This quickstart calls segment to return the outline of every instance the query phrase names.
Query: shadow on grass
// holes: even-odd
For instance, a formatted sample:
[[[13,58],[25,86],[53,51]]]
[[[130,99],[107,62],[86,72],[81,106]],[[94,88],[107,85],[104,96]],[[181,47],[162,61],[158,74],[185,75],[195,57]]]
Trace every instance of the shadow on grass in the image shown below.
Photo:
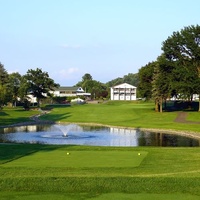
[[[4,112],[0,111],[0,116],[8,116],[8,114]]]
[[[45,105],[45,106],[40,108],[43,110],[51,110],[55,108],[64,108],[72,106],[69,104],[50,104],[49,105]]]
[[[31,120],[27,117],[19,117],[15,118],[9,118],[2,120],[0,120],[0,126],[5,127],[9,125],[20,123],[22,123],[30,121]]]
[[[55,145],[51,145],[33,144],[12,144],[9,143],[5,144],[0,144],[0,165],[10,162],[35,153],[39,151],[52,151],[58,149],[63,148],[63,146]],[[65,146],[65,149],[71,148],[76,145],[67,145],[69,146]]]
[[[60,121],[64,119],[66,119],[70,117],[71,117],[71,113],[65,113],[63,114],[47,114],[40,117],[41,120],[48,120],[56,122],[56,121]]]

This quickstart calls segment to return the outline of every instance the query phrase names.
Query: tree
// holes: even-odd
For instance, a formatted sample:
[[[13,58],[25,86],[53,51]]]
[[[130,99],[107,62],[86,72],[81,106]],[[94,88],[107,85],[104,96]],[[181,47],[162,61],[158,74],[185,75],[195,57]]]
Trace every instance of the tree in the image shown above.
[[[79,81],[75,86],[79,87],[83,87],[84,82],[89,80],[93,80],[91,75],[88,73],[84,74],[82,77],[82,81]]]
[[[193,99],[193,94],[198,94],[199,88],[199,82],[200,80],[198,76],[198,72],[194,70],[197,70],[192,66],[189,65],[184,67],[176,66],[173,71],[173,79],[172,86],[176,92],[176,94],[180,96],[181,94],[181,98],[186,100],[188,101],[192,101]]]
[[[20,88],[18,90],[18,96],[20,100],[20,102],[25,103],[23,104],[27,104],[28,99],[26,98],[28,98],[27,95],[29,91],[29,85],[25,76],[26,75],[22,76],[21,77],[20,84]]]
[[[8,74],[4,67],[4,65],[0,63],[0,84],[3,85],[7,84],[8,82]]]
[[[22,79],[21,75],[17,72],[14,73],[10,74],[9,75],[9,90],[11,98],[11,102],[12,101],[14,106],[16,106],[16,102],[18,101],[19,93],[19,91],[21,83],[21,79]]]
[[[7,99],[8,95],[8,74],[4,67],[5,66],[0,63],[0,108],[2,108],[2,106],[8,102],[8,97]]]
[[[175,32],[165,41],[163,43],[162,49],[166,58],[167,59],[171,62],[176,62],[178,66],[180,69],[180,73],[183,74],[187,74],[184,77],[183,82],[179,84],[183,86],[182,91],[185,93],[196,92],[198,93],[200,98],[200,88],[198,87],[197,86],[200,81],[199,82],[200,76],[200,25],[195,25],[197,26],[189,26],[184,28],[180,31],[179,32]],[[194,78],[197,80],[191,82],[189,78],[189,77]],[[199,112],[200,110],[200,99],[199,101]],[[189,87],[185,88],[184,84]],[[190,92],[188,90],[189,88]]]
[[[92,76],[88,73],[86,73],[82,78],[82,82],[88,81],[89,80],[93,80]]]
[[[105,84],[109,87],[112,87],[123,83],[127,83],[133,85],[137,87],[138,85],[139,80],[138,73],[134,74],[132,73],[127,74],[129,75],[125,75],[121,78],[117,78],[110,81]]]
[[[106,98],[108,94],[107,89],[107,87],[105,85],[98,81],[94,80],[86,80],[82,85],[83,88],[87,88],[87,92],[91,93],[91,98],[94,99],[102,97],[102,98]]]
[[[137,87],[138,86],[139,80],[138,73],[132,74],[134,73],[129,73],[128,75],[124,75],[123,79],[123,83],[127,83]]]
[[[145,67],[140,68],[138,75],[139,79],[138,90],[139,96],[143,97],[141,98],[151,99],[152,95],[152,83],[154,70],[155,64],[155,62],[151,62],[144,66]]]
[[[112,80],[106,83],[106,84],[108,87],[112,87],[123,83],[123,78],[118,77],[118,78]]]
[[[50,96],[49,91],[53,91],[55,89],[53,88],[59,87],[59,84],[54,83],[54,80],[50,78],[47,72],[43,72],[41,69],[37,68],[36,70],[30,69],[28,70],[26,75],[24,76],[27,82],[27,87],[29,94],[31,94],[35,97],[37,98],[38,108],[40,104],[40,100],[43,98],[46,98],[45,94],[49,96]]]
[[[2,109],[2,107],[6,102],[6,93],[7,89],[5,85],[0,84],[0,109]]]
[[[108,92],[107,87],[106,85],[98,81],[94,80],[93,79],[91,75],[87,73],[82,77],[82,81],[79,82],[75,85],[81,87],[85,90],[85,92],[91,93],[91,98],[93,99],[102,97],[100,98],[106,98],[108,96]]]
[[[163,108],[162,107],[163,102],[166,102],[167,98],[170,98],[172,94],[173,90],[172,86],[173,74],[173,72],[172,74],[174,68],[169,61],[167,61],[164,55],[162,55],[158,57],[156,62],[155,62],[153,75],[152,86],[152,97],[154,98],[155,102],[155,110],[158,111],[162,112]]]

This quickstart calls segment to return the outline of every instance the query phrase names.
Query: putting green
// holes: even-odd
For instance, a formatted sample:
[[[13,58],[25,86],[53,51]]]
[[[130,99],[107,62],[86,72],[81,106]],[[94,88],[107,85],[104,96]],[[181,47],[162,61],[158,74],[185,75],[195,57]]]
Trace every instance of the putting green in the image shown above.
[[[114,151],[70,151],[56,150],[51,151],[41,151],[31,154],[26,155],[10,162],[8,162],[2,165],[4,167],[60,167],[74,167],[72,168],[81,167],[119,167],[117,168],[124,167],[135,167],[139,166],[145,157],[147,156],[148,152],[144,151],[139,152],[137,151],[122,151],[118,150]]]

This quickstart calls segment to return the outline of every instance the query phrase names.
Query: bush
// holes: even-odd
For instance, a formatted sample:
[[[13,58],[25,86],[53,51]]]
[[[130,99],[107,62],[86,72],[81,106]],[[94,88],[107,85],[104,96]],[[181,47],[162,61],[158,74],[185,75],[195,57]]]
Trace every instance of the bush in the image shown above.
[[[30,103],[26,98],[24,101],[23,107],[25,110],[29,110],[30,108]]]

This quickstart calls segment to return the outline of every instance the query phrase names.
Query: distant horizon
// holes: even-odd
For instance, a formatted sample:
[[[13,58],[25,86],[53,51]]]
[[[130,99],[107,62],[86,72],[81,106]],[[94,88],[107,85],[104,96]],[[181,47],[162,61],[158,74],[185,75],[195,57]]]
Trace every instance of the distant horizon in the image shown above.
[[[78,81],[76,84],[73,85],[62,85],[60,84],[60,87],[76,87],[75,85],[80,81],[81,81],[82,79]],[[101,82],[101,81],[97,80],[96,81],[98,81],[104,84],[107,84],[109,82],[114,80],[118,78],[122,78],[127,75],[122,76],[122,77],[118,77],[106,82]],[[137,73],[128,73],[127,76],[128,74],[137,74]],[[93,80],[95,80],[94,78]],[[51,77],[50,77],[51,78]],[[59,84],[59,83],[58,83]],[[78,86],[77,87],[78,87]]]
[[[142,67],[150,62],[155,61],[162,52],[161,48],[164,41],[175,32],[179,31],[185,27],[198,24],[200,16],[198,5],[199,1],[193,0],[192,3],[185,0],[170,0],[166,1],[154,0],[150,1],[146,0],[137,1],[129,0],[108,0],[95,1],[91,0],[60,0],[56,1],[48,0],[38,1],[40,0],[30,1],[25,0],[15,1],[6,1],[0,0],[2,17],[0,20],[1,29],[0,36],[1,49],[0,47],[0,61],[4,66],[8,73],[19,72],[22,76],[30,69],[34,69],[39,68],[47,72],[51,78],[61,85],[74,85],[79,82],[84,74],[89,73],[96,80],[105,83],[117,78],[121,78],[130,73],[135,74]]]
[[[122,78],[127,75],[130,74],[138,74],[136,73],[130,73],[123,75],[124,76],[114,78],[106,82],[102,82],[93,78],[93,80],[99,81],[100,82],[104,84],[105,84],[118,78]],[[54,80],[55,83],[56,83],[63,87],[73,87],[79,82],[83,79],[82,78],[82,76],[80,80],[78,80],[78,82],[72,85],[61,85],[61,84],[57,82],[51,77],[50,78]],[[14,73],[16,72],[10,72],[12,73],[7,73],[9,74]],[[4,65],[5,70],[7,71],[5,67]],[[44,71],[47,72],[48,74],[48,71]],[[3,64],[2,62],[1,64]],[[22,75],[21,73],[20,75]],[[24,73],[23,75],[25,75]]]

